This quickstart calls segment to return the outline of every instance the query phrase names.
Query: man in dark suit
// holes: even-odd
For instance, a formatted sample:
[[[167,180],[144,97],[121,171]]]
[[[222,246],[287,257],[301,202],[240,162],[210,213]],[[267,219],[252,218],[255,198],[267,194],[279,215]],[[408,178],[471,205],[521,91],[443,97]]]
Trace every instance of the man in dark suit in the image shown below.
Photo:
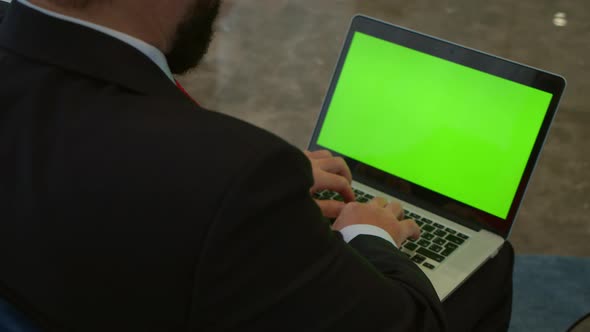
[[[219,0],[23,0],[13,3],[0,29],[0,172],[0,295],[48,331],[250,331],[421,331],[458,330],[505,329],[510,313],[512,250],[509,244],[442,306],[425,274],[395,248],[409,237],[417,237],[420,231],[412,220],[401,220],[402,206],[378,198],[368,204],[313,201],[309,190],[334,189],[351,201],[350,173],[343,161],[323,151],[304,154],[274,135],[236,119],[203,109],[186,95],[171,75],[193,68],[208,48]],[[322,215],[337,218],[332,227]]]

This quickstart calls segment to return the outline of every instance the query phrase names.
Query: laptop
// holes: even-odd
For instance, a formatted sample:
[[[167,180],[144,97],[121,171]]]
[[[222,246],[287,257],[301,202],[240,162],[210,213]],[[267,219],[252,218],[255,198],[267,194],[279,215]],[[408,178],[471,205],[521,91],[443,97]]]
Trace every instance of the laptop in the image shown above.
[[[484,263],[498,252],[509,235],[566,84],[563,77],[365,16],[360,15],[353,18],[309,146],[310,150],[326,149],[344,158],[353,173],[353,187],[358,201],[365,202],[376,196],[400,201],[404,207],[406,217],[414,219],[423,230],[420,239],[407,241],[399,248],[424,271],[431,281],[440,299],[444,300]],[[313,194],[317,199],[342,199],[337,193],[322,191]]]

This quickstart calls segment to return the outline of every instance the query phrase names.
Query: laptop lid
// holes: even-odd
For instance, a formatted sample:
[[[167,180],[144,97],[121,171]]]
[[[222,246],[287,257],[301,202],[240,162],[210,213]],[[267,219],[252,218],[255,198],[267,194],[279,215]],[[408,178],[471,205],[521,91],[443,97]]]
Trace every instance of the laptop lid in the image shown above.
[[[310,144],[310,150],[327,149],[344,158],[352,170],[355,180],[474,229],[486,228],[503,237],[508,236],[566,84],[563,77],[364,16],[355,16],[352,21]]]

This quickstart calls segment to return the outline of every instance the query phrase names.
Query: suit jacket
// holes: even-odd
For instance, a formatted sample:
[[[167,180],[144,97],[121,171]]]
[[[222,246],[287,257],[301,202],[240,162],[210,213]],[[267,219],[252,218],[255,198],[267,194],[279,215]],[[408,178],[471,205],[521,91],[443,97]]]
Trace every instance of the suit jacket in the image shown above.
[[[95,31],[43,15],[15,2],[0,29],[0,294],[25,312],[47,330],[106,331],[433,331],[444,329],[445,321],[438,298],[426,277],[413,263],[386,241],[373,236],[359,236],[347,245],[325,220],[308,192],[313,180],[309,162],[299,150],[272,134],[234,118],[200,108],[183,95],[154,63],[129,45]]]
[[[0,1],[0,24],[3,20],[4,16],[7,9],[10,5],[10,4],[5,2],[1,0]]]

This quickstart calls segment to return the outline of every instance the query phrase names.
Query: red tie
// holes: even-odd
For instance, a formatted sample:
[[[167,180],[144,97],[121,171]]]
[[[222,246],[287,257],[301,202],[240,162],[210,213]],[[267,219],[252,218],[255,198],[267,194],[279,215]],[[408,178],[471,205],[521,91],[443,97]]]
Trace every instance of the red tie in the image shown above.
[[[175,80],[175,83],[178,89],[182,92],[192,101],[198,106],[200,107],[199,103],[194,100],[187,92],[177,80]]]

